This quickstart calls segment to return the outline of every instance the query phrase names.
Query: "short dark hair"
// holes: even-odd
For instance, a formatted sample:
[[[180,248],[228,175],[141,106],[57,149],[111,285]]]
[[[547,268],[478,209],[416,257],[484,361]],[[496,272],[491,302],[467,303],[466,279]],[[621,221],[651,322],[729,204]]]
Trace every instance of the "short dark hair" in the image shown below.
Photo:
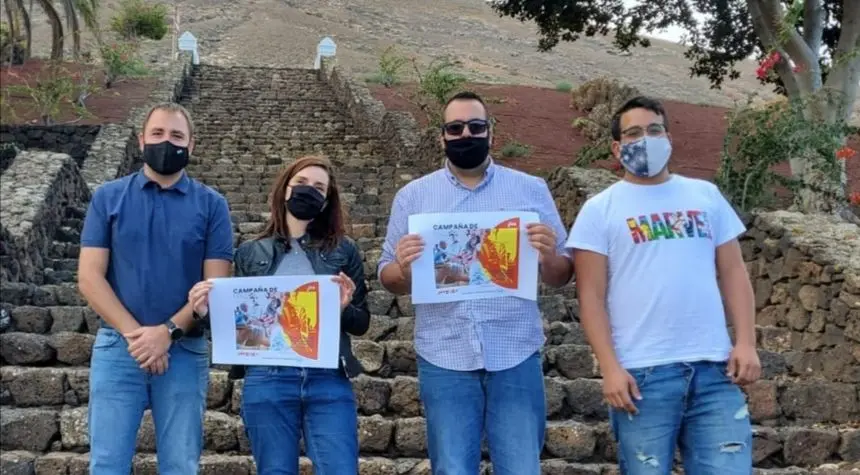
[[[628,100],[615,112],[611,120],[611,133],[614,140],[618,142],[621,138],[621,119],[622,115],[631,110],[640,108],[648,110],[664,118],[664,127],[667,132],[669,128],[666,113],[664,106],[657,100],[646,96],[638,96]]]
[[[447,110],[448,106],[453,102],[459,100],[473,100],[479,102],[482,106],[484,110],[485,114],[485,118],[489,120],[489,113],[486,104],[483,100],[478,94],[471,91],[462,91],[452,96],[445,104],[442,111],[444,121],[444,115]]]

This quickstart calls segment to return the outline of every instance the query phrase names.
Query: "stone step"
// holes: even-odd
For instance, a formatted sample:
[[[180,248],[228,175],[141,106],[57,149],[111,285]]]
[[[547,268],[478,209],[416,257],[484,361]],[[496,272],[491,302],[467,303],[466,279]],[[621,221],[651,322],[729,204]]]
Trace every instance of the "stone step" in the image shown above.
[[[78,262],[77,258],[55,258],[51,259],[46,259],[44,263],[46,267],[48,267],[56,271],[76,271],[78,266]]]
[[[77,283],[77,271],[61,270],[57,270],[50,268],[45,268],[43,274],[43,283],[49,285],[56,285],[68,283]]]
[[[197,180],[222,192],[229,191],[239,194],[249,194],[256,195],[269,192],[280,171],[270,174],[245,173],[229,175],[224,172],[210,172],[191,169],[187,171],[189,175]],[[340,192],[354,195],[344,200],[350,202],[355,201],[365,195],[385,196],[386,199],[393,199],[398,187],[391,182],[391,174],[386,175],[381,173],[373,179],[356,178],[356,172],[352,171],[347,174],[339,172],[336,176]]]
[[[218,129],[196,131],[196,136],[200,136],[201,145],[224,144],[228,149],[253,144],[265,144],[288,150],[292,148],[307,152],[314,149],[314,146],[328,144],[339,147],[335,149],[347,150],[353,145],[371,142],[365,138],[350,138],[355,136],[351,130],[339,130],[331,126],[330,121],[320,120],[319,121],[295,123],[285,122],[272,126],[257,123],[255,127],[240,128],[234,131],[226,132],[222,129],[219,134]],[[253,122],[253,117],[247,119]],[[301,143],[294,142],[301,139]]]
[[[84,475],[88,473],[89,453],[57,452],[43,455],[35,452],[19,451],[8,451],[0,454],[0,465],[5,473],[16,474],[53,475],[57,474]],[[420,458],[388,458],[377,456],[364,456],[359,459],[359,475],[431,475],[429,460]],[[256,470],[252,457],[248,455],[231,455],[204,453],[200,461],[200,475],[256,475]],[[541,461],[542,475],[616,475],[620,473],[617,465],[609,463],[579,463],[558,459],[550,459]],[[845,462],[837,464],[828,464],[809,469],[794,467],[769,469],[755,468],[752,475],[832,475],[854,473],[851,469],[857,470],[857,464]],[[155,454],[137,454],[134,460],[134,475],[157,475],[157,463]],[[300,475],[313,475],[313,466],[309,458],[302,456],[300,460]],[[478,475],[492,475],[492,469],[488,460],[483,460]],[[676,464],[673,474],[682,474],[683,470]]]
[[[248,127],[248,123],[235,122],[231,120],[245,116],[256,117],[266,117],[272,124],[277,119],[283,119],[287,122],[278,121],[276,125],[282,127],[286,124],[295,124],[299,125],[313,123],[330,122],[348,127],[344,114],[340,109],[337,102],[328,98],[318,99],[309,94],[304,97],[285,98],[276,96],[276,92],[267,91],[258,95],[237,100],[211,93],[201,94],[201,98],[209,101],[204,105],[196,108],[195,121],[201,118],[201,124],[205,124],[211,129],[214,122],[221,122],[230,117],[233,127]]]
[[[748,410],[752,422],[765,426],[799,424],[813,424],[816,429],[829,425],[843,429],[858,428],[856,423],[860,409],[854,385],[847,383],[814,382],[781,378],[763,379],[744,388],[748,398]],[[21,366],[2,366],[0,372],[0,403],[5,406],[28,407],[68,405],[85,405],[88,400],[89,368],[80,366],[53,367]],[[379,345],[388,357],[383,364],[351,379],[361,413],[367,415],[379,414],[389,417],[408,417],[424,415],[418,397],[417,374],[394,374],[389,370],[397,355],[390,350],[407,345],[385,343]],[[553,367],[545,361],[546,408],[548,420],[606,421],[607,414],[602,392],[600,374],[582,371],[580,375],[560,375],[558,363]],[[215,365],[210,370],[208,408],[238,412],[240,403],[243,380],[230,381],[227,376],[228,365]],[[571,350],[571,346],[548,347],[547,352]],[[90,335],[80,341],[83,347],[93,344]],[[860,446],[853,446],[854,453],[860,453]],[[860,444],[860,439],[851,439],[853,443]],[[361,363],[368,364],[365,357]]]
[[[56,452],[43,455],[34,452],[16,451],[8,451],[0,454],[0,465],[4,474],[47,475],[63,474],[74,475],[86,475],[89,471],[88,467],[89,453],[81,454],[70,452]],[[431,475],[429,460],[418,458],[399,458],[371,457],[360,457],[358,475]],[[251,455],[242,455],[204,454],[200,462],[200,475],[256,475],[256,469]],[[619,473],[613,464],[581,464],[559,460],[544,460],[542,464],[542,475],[598,475]],[[156,457],[152,454],[139,454],[135,456],[133,471],[135,475],[157,475]],[[313,475],[313,465],[307,457],[300,457],[300,475]],[[807,472],[782,472],[757,470],[754,475],[768,475],[797,474]],[[491,469],[488,461],[483,461],[478,475],[491,475]]]
[[[265,164],[247,163],[240,160],[212,158],[204,154],[196,157],[194,162],[190,163],[187,170],[195,175],[222,177],[238,179],[274,178],[288,162],[281,157],[272,157],[271,163]],[[393,173],[396,169],[384,165],[384,158],[366,155],[358,158],[351,158],[341,159],[329,157],[337,168],[338,176],[349,175],[353,174],[365,180],[378,179],[378,173]]]
[[[80,248],[80,242],[79,238],[77,242],[53,241],[49,249],[49,257],[56,259],[78,259]]]
[[[860,430],[847,426],[830,425],[817,427],[786,426],[779,428],[753,426],[753,457],[756,466],[773,466],[773,460],[783,461],[787,465],[815,466],[842,461],[857,462],[860,456],[857,451]],[[51,447],[55,449],[78,452],[88,449],[87,406],[72,407],[65,406],[61,408],[18,408],[4,407],[4,451],[15,450],[44,451]],[[546,460],[563,459],[572,462],[594,462],[611,463],[615,461],[616,447],[607,422],[583,422],[572,420],[548,420],[542,457]],[[426,457],[426,420],[419,416],[392,418],[376,414],[358,416],[360,452],[363,456]],[[231,412],[207,410],[204,419],[204,446],[207,451],[249,454],[249,446],[242,421],[233,407]],[[154,429],[150,411],[145,412],[137,438],[137,451],[142,454],[155,452]]]
[[[3,366],[0,370],[0,379],[3,408],[14,407],[22,408],[66,406],[86,406],[89,399],[89,367],[51,367]],[[360,413],[367,415],[381,415],[389,418],[423,416],[423,409],[419,401],[417,376],[400,375],[390,378],[363,374],[351,379]],[[583,421],[599,422],[607,420],[606,409],[602,402],[600,380],[585,378],[567,380],[557,377],[544,377],[547,394],[547,417],[551,420],[564,420],[575,417]],[[243,384],[243,380],[230,381],[226,370],[211,368],[210,372],[207,408],[239,414]]]
[[[61,450],[83,451],[88,449],[87,406],[58,408],[20,408],[4,407],[4,450],[46,450],[52,440],[60,439]],[[392,455],[402,457],[426,457],[425,418],[418,416],[392,418],[379,415],[360,415],[358,417],[360,452],[364,455]],[[610,463],[615,456],[606,457],[602,454],[612,454],[612,442],[607,423],[601,422],[586,423],[572,421],[550,420],[547,424],[544,458],[556,458],[561,457],[579,461],[599,459]],[[207,410],[204,419],[205,449],[211,451],[250,454],[242,420],[236,411],[228,412]],[[154,429],[150,411],[145,412],[137,439],[137,451],[143,453],[155,452]]]
[[[81,221],[76,223],[72,226],[62,225],[58,227],[52,239],[57,242],[79,244],[80,240],[80,234],[84,223]]]
[[[80,307],[54,307],[49,310],[36,307],[14,307],[11,312],[12,325],[14,329],[53,331],[55,333],[41,333],[17,331],[8,331],[0,335],[0,355],[6,363],[15,365],[38,366],[52,364],[77,365],[89,363],[98,323],[93,313]],[[352,339],[353,351],[367,374],[377,375],[388,378],[400,375],[417,375],[417,358],[412,338],[408,340],[388,340],[374,341],[367,339]],[[550,376],[561,376],[567,378],[594,378],[600,375],[597,363],[587,345],[572,343],[547,344],[543,350],[544,372]],[[70,318],[53,318],[66,315]],[[574,341],[572,337],[566,341]]]
[[[286,102],[291,98],[297,98],[294,94],[300,91],[306,92],[298,97],[315,98],[319,100],[331,99],[328,86],[315,77],[288,78],[280,77],[271,74],[264,78],[252,78],[242,77],[227,79],[217,76],[198,76],[193,78],[193,91],[197,97],[204,98],[211,95],[220,96],[232,90],[249,91],[250,96],[278,97]],[[231,98],[235,102],[238,98]],[[318,95],[314,93],[324,92]]]

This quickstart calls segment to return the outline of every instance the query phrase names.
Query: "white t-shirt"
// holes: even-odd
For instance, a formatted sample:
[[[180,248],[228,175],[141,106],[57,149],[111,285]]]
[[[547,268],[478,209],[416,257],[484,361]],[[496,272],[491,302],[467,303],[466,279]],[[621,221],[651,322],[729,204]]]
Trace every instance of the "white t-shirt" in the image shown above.
[[[596,252],[608,256],[607,308],[615,351],[622,367],[632,369],[681,362],[727,360],[731,350],[724,309],[718,285],[715,260],[717,247],[736,238],[746,230],[743,223],[715,185],[706,181],[674,175],[666,182],[658,185],[639,185],[621,180],[588,200],[582,207],[570,232],[566,247]]]

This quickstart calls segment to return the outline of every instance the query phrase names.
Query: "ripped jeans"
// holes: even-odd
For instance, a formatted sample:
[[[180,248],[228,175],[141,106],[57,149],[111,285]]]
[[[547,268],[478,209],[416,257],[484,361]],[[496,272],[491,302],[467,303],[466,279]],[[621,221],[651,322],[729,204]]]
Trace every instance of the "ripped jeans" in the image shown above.
[[[643,399],[634,402],[639,412],[636,416],[614,408],[610,409],[611,426],[618,445],[618,456],[621,473],[625,475],[669,475],[672,470],[676,442],[681,452],[685,473],[699,475],[752,475],[752,430],[744,394],[726,375],[726,362],[704,362],[680,363],[628,370],[635,379]]]

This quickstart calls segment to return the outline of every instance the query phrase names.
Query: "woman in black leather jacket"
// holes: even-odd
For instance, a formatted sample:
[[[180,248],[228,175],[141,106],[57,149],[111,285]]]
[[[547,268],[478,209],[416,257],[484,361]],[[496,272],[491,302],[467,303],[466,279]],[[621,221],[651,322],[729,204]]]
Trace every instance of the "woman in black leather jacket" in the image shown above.
[[[340,364],[338,369],[262,366],[237,367],[231,368],[231,378],[245,376],[241,413],[259,475],[299,474],[299,440],[303,436],[306,450],[318,475],[358,474],[357,408],[350,379],[361,372],[361,367],[351,350],[350,335],[363,335],[369,327],[370,316],[366,301],[366,289],[362,258],[357,245],[344,234],[343,212],[331,163],[325,157],[309,156],[300,158],[285,168],[276,179],[271,194],[271,215],[261,236],[239,245],[234,258],[234,276],[304,275],[317,274],[334,275],[341,289],[341,307]],[[189,300],[206,314],[205,297],[211,285],[203,281],[191,290]]]

